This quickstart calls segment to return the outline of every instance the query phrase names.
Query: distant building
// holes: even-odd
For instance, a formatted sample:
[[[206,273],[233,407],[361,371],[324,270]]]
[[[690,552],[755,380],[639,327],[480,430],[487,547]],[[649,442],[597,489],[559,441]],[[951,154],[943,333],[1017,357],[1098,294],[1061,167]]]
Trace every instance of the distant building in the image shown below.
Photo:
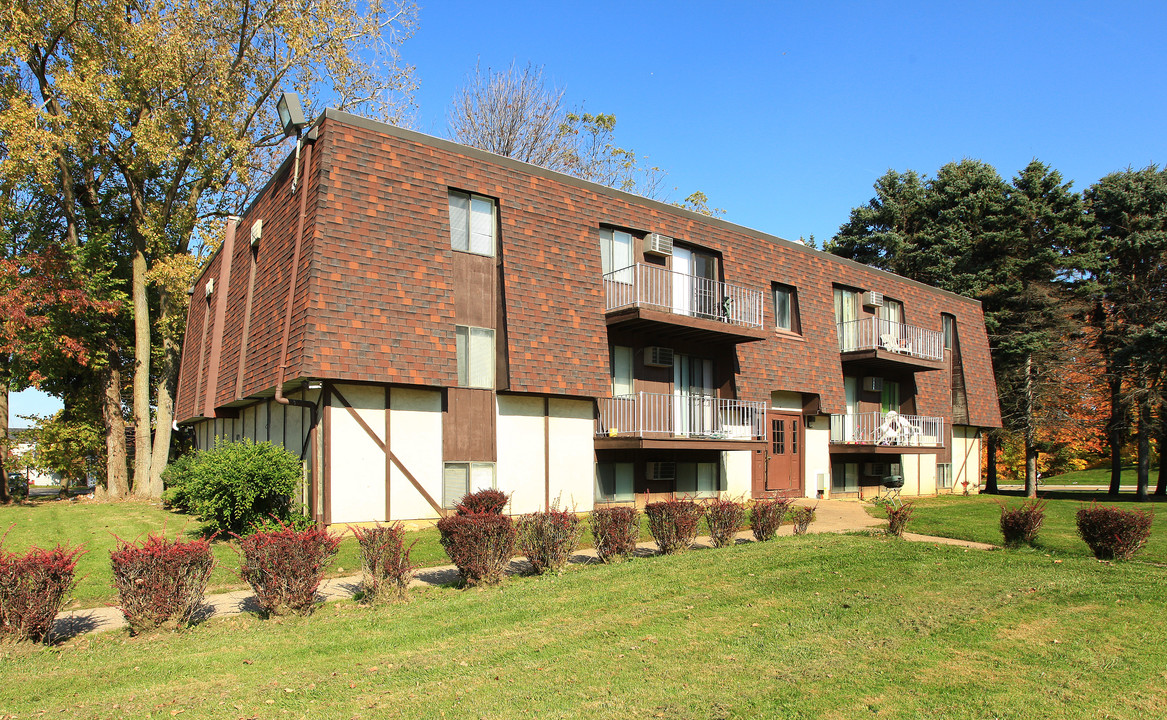
[[[904,495],[931,494],[979,484],[981,431],[1001,424],[980,303],[759,232],[435,138],[329,109],[306,135],[296,190],[290,157],[242,216],[229,225],[224,244],[193,286],[175,414],[205,448],[217,437],[268,439],[299,454],[307,466],[306,503],[322,523],[437,517],[469,490],[492,486],[512,494],[511,512],[526,512],[555,503],[584,512],[601,503],[632,502],[646,494],[761,496],[777,492],[808,497],[871,497],[889,476],[902,476]]]

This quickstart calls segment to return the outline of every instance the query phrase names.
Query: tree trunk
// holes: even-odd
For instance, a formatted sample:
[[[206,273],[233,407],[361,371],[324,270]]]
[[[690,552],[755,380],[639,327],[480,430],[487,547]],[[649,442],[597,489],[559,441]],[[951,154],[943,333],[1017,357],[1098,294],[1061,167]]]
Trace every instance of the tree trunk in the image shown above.
[[[1112,369],[1111,377],[1108,381],[1110,392],[1110,420],[1108,426],[1108,437],[1111,465],[1109,495],[1116,496],[1120,494],[1122,469],[1121,456],[1123,433],[1122,425],[1124,417],[1121,394],[1121,377],[1116,377]]]
[[[107,480],[106,487],[108,497],[116,499],[126,496],[130,490],[127,474],[125,434],[125,424],[122,413],[121,389],[122,381],[116,358],[111,358],[109,367],[104,375],[105,391],[105,399],[103,405],[103,417],[106,435],[107,465]]]
[[[1032,356],[1027,356],[1025,363],[1024,406],[1024,431],[1023,436],[1025,459],[1025,484],[1026,496],[1030,498],[1037,498],[1037,467],[1038,453],[1036,447],[1036,432],[1034,416],[1034,372]]]
[[[1148,492],[1150,472],[1150,436],[1153,426],[1150,400],[1143,399],[1139,404],[1137,451],[1137,501],[1142,502],[1148,501]]]
[[[135,339],[134,346],[135,362],[133,382],[133,420],[135,431],[135,457],[133,479],[133,487],[135,494],[145,497],[161,497],[152,493],[149,480],[151,459],[150,369],[151,349],[151,332],[146,280],[147,266],[144,247],[139,246],[135,251],[132,268],[132,295]]]
[[[174,404],[180,357],[180,347],[178,341],[163,329],[163,355],[161,372],[156,393],[156,426],[149,475],[150,497],[161,497],[163,489],[162,474],[168,463],[170,449]],[[169,328],[168,320],[173,317],[178,310],[172,306],[174,298],[170,293],[164,291],[161,297],[159,321],[163,328]]]
[[[1159,456],[1158,481],[1154,495],[1158,496],[1167,496],[1167,462],[1164,461],[1164,456],[1167,451],[1167,403],[1160,403],[1159,416],[1158,420],[1159,426],[1159,442],[1158,446]]]
[[[8,442],[9,428],[8,424],[9,404],[9,387],[6,377],[0,383],[0,504],[6,505],[11,503],[11,498],[8,487],[6,463],[8,451]]]
[[[996,433],[991,431],[986,436],[986,482],[984,492],[994,494],[999,492],[998,488],[997,465],[996,459],[997,441]]]

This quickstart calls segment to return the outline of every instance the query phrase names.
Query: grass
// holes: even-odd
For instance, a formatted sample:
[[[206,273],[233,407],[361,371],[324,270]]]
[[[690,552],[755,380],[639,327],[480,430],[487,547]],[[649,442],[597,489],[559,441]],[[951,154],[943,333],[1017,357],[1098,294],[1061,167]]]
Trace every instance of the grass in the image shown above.
[[[116,604],[117,599],[109,564],[109,551],[115,547],[117,536],[126,540],[139,540],[151,532],[165,532],[168,537],[197,534],[199,521],[187,515],[168,511],[153,503],[138,501],[99,503],[82,499],[74,502],[37,498],[33,502],[10,506],[0,506],[0,533],[11,527],[3,547],[16,553],[33,546],[50,547],[58,543],[84,547],[86,551],[80,558],[77,571],[78,585],[64,606],[70,609]],[[247,587],[237,574],[239,564],[233,541],[228,538],[215,540],[211,545],[217,562],[206,592],[212,594]],[[420,567],[432,567],[449,563],[436,529],[428,528],[407,533],[407,542],[416,542],[410,557]],[[348,576],[360,573],[359,547],[351,534],[346,534],[328,571],[329,577]],[[586,522],[580,546],[591,547],[592,538]],[[641,515],[641,540],[651,540],[646,519]]]
[[[1128,495],[1114,499],[1103,493],[1075,492],[1038,492],[1047,500],[1044,523],[1039,533],[1035,551],[1062,557],[1093,558],[1091,552],[1076,532],[1076,511],[1096,498],[1100,504],[1117,506],[1125,510],[1152,510],[1156,515],[1148,543],[1134,559],[1162,563],[1167,562],[1167,502],[1162,498],[1153,498],[1154,502],[1137,503]],[[975,541],[1000,545],[1003,541],[999,526],[1001,504],[1011,507],[1019,506],[1025,499],[1015,493],[1001,496],[985,495],[968,496],[954,495],[913,499],[915,511],[908,525],[909,532]],[[882,510],[872,509],[881,517],[885,516]]]
[[[1036,553],[978,552],[869,535],[782,537],[772,542],[572,569],[562,575],[511,579],[498,588],[467,591],[439,588],[414,593],[412,602],[369,610],[347,602],[330,603],[312,617],[265,621],[246,616],[210,621],[185,633],[128,637],[123,631],[85,636],[60,646],[0,650],[0,709],[19,717],[48,710],[54,717],[315,718],[319,717],[782,718],[1141,718],[1167,715],[1167,649],[1159,626],[1166,604],[1162,569],[1139,563],[1108,565],[1073,557],[1058,563]]]
[[[1074,472],[1042,478],[1042,484],[1049,485],[1089,485],[1109,487],[1110,481],[1110,468],[1110,466]],[[1137,486],[1137,468],[1132,465],[1123,467],[1121,477],[1121,486],[1133,488]],[[1158,467],[1151,469],[1149,482],[1152,492],[1158,480]],[[1025,482],[1023,477],[1021,483]]]

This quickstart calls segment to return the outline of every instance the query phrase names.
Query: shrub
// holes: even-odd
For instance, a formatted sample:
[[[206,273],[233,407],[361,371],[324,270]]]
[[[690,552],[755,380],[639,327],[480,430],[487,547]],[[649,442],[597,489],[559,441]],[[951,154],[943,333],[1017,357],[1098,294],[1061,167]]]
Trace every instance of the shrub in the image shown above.
[[[315,608],[317,592],[330,559],[336,554],[341,539],[320,528],[301,530],[282,524],[277,531],[260,531],[239,539],[239,549],[241,556],[240,574],[251,586],[261,613],[268,616],[289,612],[305,615],[310,614]]]
[[[513,553],[516,536],[515,527],[510,517],[490,512],[448,515],[437,523],[441,543],[447,554],[458,569],[466,585],[484,585],[496,583],[500,581]]]
[[[0,640],[30,640],[36,642],[50,640],[55,618],[66,595],[75,584],[74,573],[81,548],[68,548],[58,545],[52,550],[33,548],[22,556],[0,549]]]
[[[733,544],[745,517],[745,505],[740,502],[719,498],[715,498],[705,506],[705,515],[706,521],[714,547],[721,548],[729,546]]]
[[[889,534],[898,537],[902,537],[905,530],[906,526],[914,511],[913,502],[906,502],[900,505],[886,504],[885,508],[888,518],[889,525],[888,530]]]
[[[559,571],[564,567],[578,543],[582,532],[582,525],[574,512],[553,507],[546,511],[539,511],[522,516],[517,522],[516,529],[518,546],[531,563],[535,573],[542,574],[548,570]]]
[[[1045,501],[1030,500],[1025,502],[1019,507],[1011,508],[1001,505],[1000,528],[1004,538],[1005,547],[1018,547],[1024,544],[1032,545],[1036,540],[1038,532],[1044,522],[1044,515]]]
[[[205,589],[215,562],[209,542],[201,539],[188,542],[167,539],[161,535],[149,535],[140,546],[118,539],[118,547],[110,552],[114,586],[118,592],[120,604],[132,634],[152,629],[173,620],[179,625],[190,624],[203,603]]]
[[[162,497],[164,505],[168,508],[182,512],[193,512],[193,499],[191,495],[192,479],[195,467],[200,458],[201,450],[191,453],[183,454],[167,465],[162,474],[165,489]]]
[[[258,521],[252,526],[252,530],[258,532],[268,532],[277,531],[284,527],[290,527],[297,530],[307,530],[316,526],[315,521],[311,518],[304,514],[299,512],[290,512],[286,518],[281,519],[274,516],[269,516]]]
[[[595,509],[590,518],[591,531],[593,536],[595,549],[600,560],[604,562],[609,562],[617,558],[627,558],[635,551],[640,535],[640,513],[635,507],[608,507]]]
[[[759,499],[754,501],[751,508],[749,521],[755,540],[761,542],[770,540],[775,537],[783,519],[789,510],[793,502],[791,498],[776,496],[777,497]]]
[[[1087,507],[1080,508],[1077,514],[1077,530],[1098,560],[1127,560],[1144,546],[1150,535],[1153,518],[1153,513],[1149,511],[1124,511],[1118,508],[1098,506],[1096,502]]]
[[[648,516],[649,529],[662,554],[673,554],[683,552],[689,548],[696,536],[699,524],[704,511],[703,507],[689,500],[672,498],[664,501],[646,504],[644,513]]]
[[[370,528],[352,528],[359,546],[363,569],[362,592],[365,600],[371,603],[383,599],[391,593],[398,598],[404,597],[416,566],[410,562],[410,554],[415,542],[406,547],[404,543],[405,531],[400,522],[389,525],[376,525]]]
[[[456,514],[461,515],[486,514],[501,514],[509,500],[509,495],[499,490],[487,488],[465,495],[456,506]]]
[[[298,458],[282,448],[267,442],[257,443],[245,439],[238,442],[218,442],[213,449],[195,454],[188,464],[181,465],[171,474],[172,488],[169,498],[176,507],[184,506],[201,519],[209,532],[225,532],[236,535],[254,531],[256,525],[271,515],[285,522],[291,514],[291,499],[301,479],[301,465]]]
[[[815,507],[797,506],[790,510],[789,513],[793,526],[793,531],[795,535],[802,535],[807,533],[809,526],[816,518],[817,504]]]

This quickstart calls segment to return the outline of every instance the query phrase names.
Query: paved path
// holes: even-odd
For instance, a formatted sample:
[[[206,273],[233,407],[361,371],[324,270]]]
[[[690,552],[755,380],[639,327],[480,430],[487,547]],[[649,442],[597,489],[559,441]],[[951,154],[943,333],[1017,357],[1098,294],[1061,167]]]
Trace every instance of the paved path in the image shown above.
[[[797,504],[817,507],[817,520],[808,528],[811,533],[842,533],[884,526],[885,522],[867,514],[864,503],[852,500],[798,500]],[[118,629],[126,626],[123,614],[115,606],[64,611],[58,614],[54,627],[54,634],[57,639],[66,639],[84,633]],[[226,616],[259,611],[250,589],[207,596],[205,617]],[[455,565],[445,565],[419,569],[409,587],[439,586],[458,582],[459,575]],[[355,576],[327,579],[318,592],[325,601],[351,598],[359,589],[361,577]],[[955,545],[979,549],[994,549],[993,545],[906,533],[903,538],[913,541]],[[577,550],[570,562],[583,564],[598,562],[595,551],[589,548]],[[530,566],[524,558],[514,558],[507,572],[517,574],[526,572]],[[658,550],[654,541],[638,544],[637,555],[652,555]],[[694,547],[711,547],[709,537],[698,537]],[[752,542],[752,533],[743,530],[737,536],[739,541]],[[779,535],[792,535],[792,525],[783,525],[779,530]]]

